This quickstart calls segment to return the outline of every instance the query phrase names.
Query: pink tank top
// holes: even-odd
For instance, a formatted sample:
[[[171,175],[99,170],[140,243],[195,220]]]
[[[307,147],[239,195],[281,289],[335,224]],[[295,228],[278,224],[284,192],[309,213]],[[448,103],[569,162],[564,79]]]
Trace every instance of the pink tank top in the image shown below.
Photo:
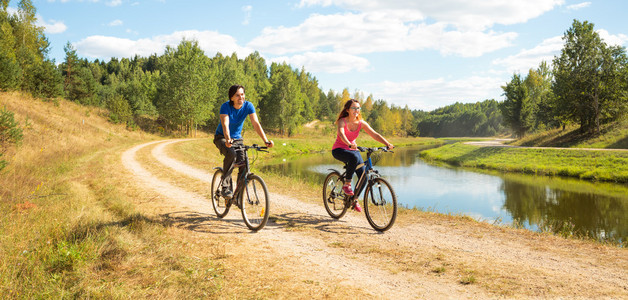
[[[345,129],[345,135],[350,142],[354,143],[359,135],[361,128],[361,122],[359,123],[358,128],[356,131],[350,131],[348,127],[348,125],[345,121],[344,131]],[[332,149],[340,148],[348,150],[352,150],[349,146],[342,141],[339,134],[337,134],[337,137]]]

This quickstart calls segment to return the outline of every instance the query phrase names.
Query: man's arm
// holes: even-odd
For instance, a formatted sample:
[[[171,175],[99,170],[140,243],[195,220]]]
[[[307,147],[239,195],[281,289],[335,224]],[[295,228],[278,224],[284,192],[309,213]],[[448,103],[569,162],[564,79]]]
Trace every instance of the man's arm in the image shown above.
[[[272,140],[268,140],[255,112],[251,114],[249,114],[249,117],[255,130],[257,133],[268,147],[272,147],[274,146],[274,142]]]
[[[229,125],[229,116],[226,114],[220,114],[220,120],[223,131],[223,134],[225,138],[226,142],[225,144],[227,148],[231,148],[232,141],[230,136]]]

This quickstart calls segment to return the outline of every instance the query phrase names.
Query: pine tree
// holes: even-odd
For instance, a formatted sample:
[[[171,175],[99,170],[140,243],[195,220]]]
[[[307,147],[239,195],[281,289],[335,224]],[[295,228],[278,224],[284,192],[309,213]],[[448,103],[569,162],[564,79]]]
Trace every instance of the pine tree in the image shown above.
[[[19,86],[21,75],[21,69],[15,54],[15,39],[11,22],[7,9],[8,1],[3,0],[1,3],[2,7],[0,7],[0,90],[5,91],[15,89]]]
[[[506,86],[502,86],[506,99],[500,105],[501,112],[504,117],[504,121],[515,133],[519,137],[525,136],[526,132],[532,128],[534,107],[529,97],[528,90],[524,84],[519,74],[514,74],[512,79]]]

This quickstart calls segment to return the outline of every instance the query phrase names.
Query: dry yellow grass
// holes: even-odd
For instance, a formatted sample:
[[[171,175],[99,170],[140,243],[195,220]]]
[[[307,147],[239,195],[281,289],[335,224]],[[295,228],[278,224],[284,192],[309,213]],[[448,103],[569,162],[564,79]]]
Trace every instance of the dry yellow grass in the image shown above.
[[[11,153],[10,164],[0,175],[0,211],[7,212],[0,216],[0,297],[6,298],[291,298],[373,298],[372,294],[346,283],[325,280],[311,275],[312,270],[323,275],[326,266],[305,265],[298,255],[284,253],[260,241],[241,226],[224,226],[229,222],[193,211],[184,211],[149,188],[139,187],[130,173],[120,163],[121,153],[135,144],[160,138],[110,124],[102,116],[104,112],[60,100],[59,106],[15,94],[0,93],[0,104],[13,111],[25,131],[23,144]],[[377,270],[393,276],[419,278],[418,283],[481,292],[494,297],[587,298],[602,294],[613,299],[627,295],[605,276],[602,281],[586,277],[575,283],[578,274],[543,268],[534,261],[576,263],[584,267],[577,272],[586,272],[592,268],[615,272],[626,264],[625,250],[585,241],[576,241],[528,231],[497,227],[460,217],[425,212],[402,210],[392,231],[382,236],[370,230],[328,220],[312,220],[312,216],[289,211],[273,217],[278,235],[286,233],[307,242],[322,241],[310,251],[319,251],[319,247],[365,266],[378,266]],[[175,144],[167,150],[170,156],[196,167],[209,170],[223,161],[209,138]],[[308,203],[320,204],[320,189],[297,180],[262,174],[273,193],[280,193]],[[164,172],[164,167],[156,163],[147,146],[136,154],[142,165],[163,180],[192,191],[202,191],[207,184],[175,172]],[[507,256],[511,249],[530,256],[518,259]],[[485,256],[483,247],[491,247],[498,257]]]
[[[129,184],[120,174],[119,157],[121,151],[140,141],[157,138],[138,131],[128,131],[125,127],[108,123],[103,110],[85,107],[60,99],[57,105],[14,93],[0,93],[0,105],[13,112],[23,131],[24,138],[20,146],[6,155],[9,164],[0,175],[0,252],[0,297],[5,298],[127,298],[198,298],[215,296],[221,288],[223,277],[220,262],[204,251],[206,246],[222,248],[221,241],[196,242],[180,250],[181,243],[181,229],[172,227],[159,216],[147,215],[136,210],[134,201],[142,197],[136,187]]]

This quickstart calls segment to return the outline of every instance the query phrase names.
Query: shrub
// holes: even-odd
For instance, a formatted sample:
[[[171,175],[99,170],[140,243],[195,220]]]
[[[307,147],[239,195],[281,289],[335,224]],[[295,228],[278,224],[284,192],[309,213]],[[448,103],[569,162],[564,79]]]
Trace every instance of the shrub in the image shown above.
[[[4,108],[0,110],[0,171],[6,166],[7,162],[1,159],[3,155],[8,148],[12,144],[16,144],[20,142],[22,138],[22,130],[14,119],[14,114]]]

